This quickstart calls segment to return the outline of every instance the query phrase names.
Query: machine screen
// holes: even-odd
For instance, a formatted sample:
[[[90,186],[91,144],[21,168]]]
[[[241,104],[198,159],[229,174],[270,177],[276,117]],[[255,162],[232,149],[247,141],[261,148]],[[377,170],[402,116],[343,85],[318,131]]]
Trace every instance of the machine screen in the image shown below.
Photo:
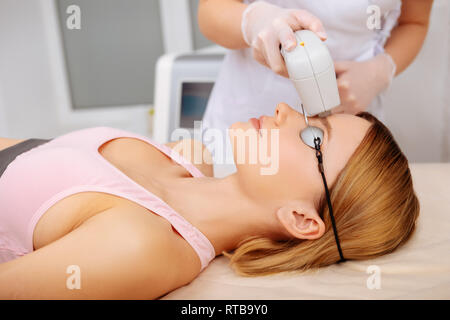
[[[194,128],[194,121],[198,121],[202,120],[203,115],[206,109],[207,103],[212,89],[214,84],[213,82],[183,82],[182,85],[181,114],[180,115],[180,127],[187,128]]]

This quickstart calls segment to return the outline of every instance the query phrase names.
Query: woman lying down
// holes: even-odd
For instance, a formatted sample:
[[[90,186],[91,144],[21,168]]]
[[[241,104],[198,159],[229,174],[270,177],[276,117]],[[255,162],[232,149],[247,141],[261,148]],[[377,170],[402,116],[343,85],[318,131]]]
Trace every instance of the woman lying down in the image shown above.
[[[75,131],[50,140],[32,139],[23,141],[0,139],[0,298],[106,298],[157,298],[194,280],[214,257],[223,253],[230,258],[231,265],[239,275],[258,276],[287,271],[304,271],[327,266],[341,261],[370,259],[391,252],[406,242],[413,233],[419,212],[419,203],[414,191],[408,162],[387,128],[367,112],[358,115],[336,114],[323,119],[309,118],[308,124],[318,134],[310,139],[301,133],[308,127],[304,116],[285,104],[278,104],[274,116],[260,117],[260,127],[253,125],[254,120],[232,124],[231,129],[277,132],[279,139],[277,145],[268,145],[268,150],[279,152],[279,168],[272,174],[261,174],[262,163],[236,162],[237,172],[224,178],[213,178],[211,165],[205,160],[195,165],[179,152],[171,152],[175,144],[159,145],[141,136],[113,128],[99,127]],[[250,153],[251,144],[243,152],[232,138],[234,152]],[[199,143],[191,143],[193,149],[207,150]],[[318,160],[323,160],[322,172]]]

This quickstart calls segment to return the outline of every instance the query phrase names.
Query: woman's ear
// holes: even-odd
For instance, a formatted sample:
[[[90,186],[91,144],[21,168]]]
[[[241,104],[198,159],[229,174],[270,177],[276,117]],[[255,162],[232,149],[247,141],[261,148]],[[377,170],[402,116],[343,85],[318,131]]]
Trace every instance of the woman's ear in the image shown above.
[[[301,239],[318,239],[325,233],[325,226],[323,221],[314,207],[311,203],[301,201],[297,200],[293,200],[280,207],[276,213],[279,220],[286,230],[288,232],[294,237]]]

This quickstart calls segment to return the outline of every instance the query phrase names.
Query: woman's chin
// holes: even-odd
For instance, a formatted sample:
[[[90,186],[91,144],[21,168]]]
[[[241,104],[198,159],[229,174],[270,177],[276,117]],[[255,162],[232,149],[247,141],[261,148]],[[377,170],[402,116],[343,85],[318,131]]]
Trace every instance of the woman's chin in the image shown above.
[[[242,122],[236,122],[230,125],[228,129],[231,130],[240,129],[244,128],[244,123]]]

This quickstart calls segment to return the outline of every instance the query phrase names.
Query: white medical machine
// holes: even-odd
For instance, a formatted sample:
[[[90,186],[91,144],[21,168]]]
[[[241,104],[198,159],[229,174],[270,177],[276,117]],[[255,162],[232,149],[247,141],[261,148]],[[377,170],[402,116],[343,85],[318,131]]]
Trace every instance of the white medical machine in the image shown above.
[[[216,53],[196,53],[174,54],[167,54],[159,58],[156,68],[155,83],[155,91],[153,129],[153,139],[160,143],[165,143],[178,139],[172,137],[174,130],[179,128],[186,129],[190,132],[192,138],[197,139],[194,135],[194,121],[201,121],[206,108],[209,97],[224,57],[223,51]],[[200,127],[196,132],[200,132]]]
[[[316,34],[308,30],[295,31],[297,42],[297,47],[288,52],[281,48],[281,53],[284,58],[290,79],[292,80],[301,100],[307,116],[326,116],[330,114],[329,110],[339,105],[340,101],[333,61],[326,45]]]

